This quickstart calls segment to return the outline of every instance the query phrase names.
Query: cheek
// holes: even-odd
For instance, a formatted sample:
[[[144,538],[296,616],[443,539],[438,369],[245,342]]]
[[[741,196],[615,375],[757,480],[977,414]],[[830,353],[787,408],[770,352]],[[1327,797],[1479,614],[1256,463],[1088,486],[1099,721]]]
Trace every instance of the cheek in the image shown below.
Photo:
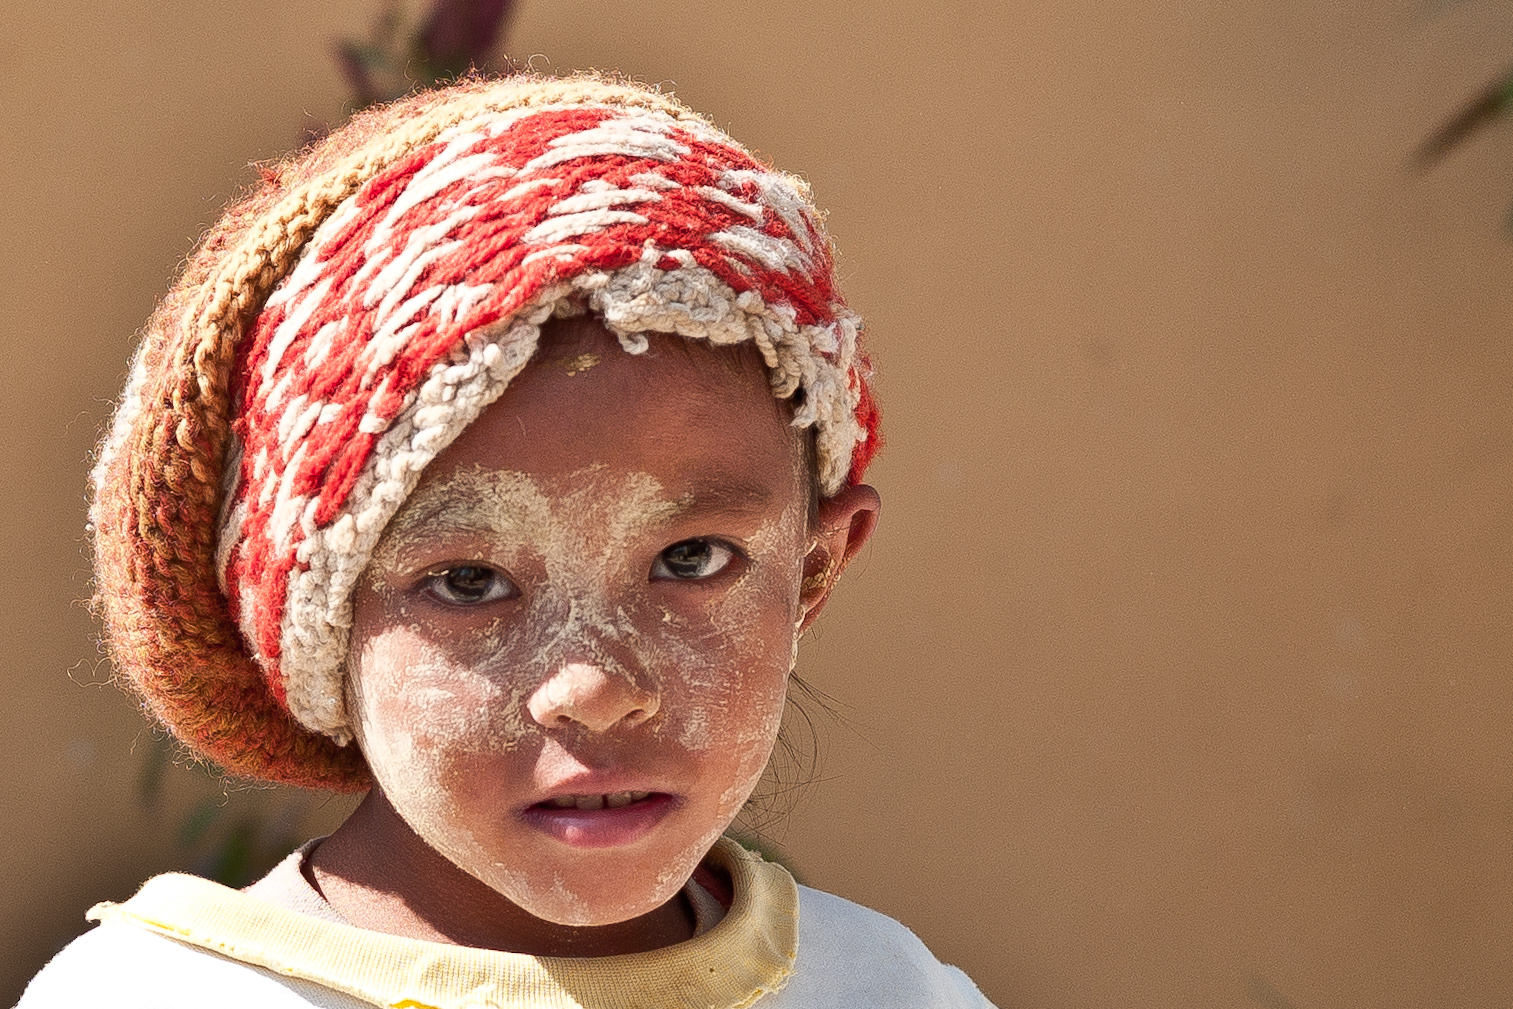
[[[519,690],[491,675],[468,655],[450,655],[412,627],[402,626],[366,636],[354,656],[349,678],[352,710],[357,714],[357,738],[377,778],[397,801],[403,794],[419,799],[439,800],[447,769],[471,754],[517,749],[528,730],[520,716]]]
[[[764,578],[746,577],[728,592],[712,596],[705,604],[678,609],[658,608],[641,635],[647,666],[660,670],[665,732],[684,749],[742,756],[741,764],[755,763],[759,772],[776,737],[792,665],[796,626],[798,569],[785,566],[769,571]]]

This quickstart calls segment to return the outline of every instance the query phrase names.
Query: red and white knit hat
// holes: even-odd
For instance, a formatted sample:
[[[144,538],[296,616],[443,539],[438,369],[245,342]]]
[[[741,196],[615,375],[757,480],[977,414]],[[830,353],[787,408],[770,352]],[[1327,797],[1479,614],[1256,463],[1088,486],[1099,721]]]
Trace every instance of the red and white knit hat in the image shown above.
[[[630,354],[645,350],[649,331],[759,348],[779,398],[803,393],[794,423],[815,428],[822,494],[859,480],[877,445],[877,420],[855,318],[835,290],[830,245],[803,182],[767,168],[718,130],[665,95],[599,79],[519,79],[461,84],[366,114],[303,157],[269,173],[266,185],[215,226],[151,321],[94,474],[98,597],[117,668],[184,742],[236,774],[308,785],[363,788],[367,772],[349,737],[343,686],[351,592],[383,531],[429,464],[532,359],[542,324],[555,314],[596,313]]]

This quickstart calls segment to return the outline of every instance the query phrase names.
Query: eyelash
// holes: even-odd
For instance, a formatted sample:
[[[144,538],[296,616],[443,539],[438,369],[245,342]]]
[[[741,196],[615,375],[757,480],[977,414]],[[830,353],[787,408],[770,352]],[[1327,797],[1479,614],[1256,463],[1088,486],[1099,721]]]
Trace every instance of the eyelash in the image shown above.
[[[520,595],[519,590],[503,573],[486,565],[476,564],[463,564],[428,573],[425,582],[425,591],[440,602],[454,606],[475,606]],[[489,582],[474,595],[469,595],[470,590],[459,591],[456,582],[467,573],[477,573],[487,578]]]
[[[451,606],[470,607],[518,596],[521,592],[508,577],[496,569],[484,564],[461,564],[426,573],[424,590],[438,601]],[[723,541],[711,539],[689,539],[672,544],[658,555],[649,573],[649,580],[699,582],[715,577],[746,556],[737,547]],[[703,550],[703,555],[690,558],[688,554]]]
[[[744,554],[736,547],[723,541],[711,539],[689,539],[675,543],[663,550],[654,562],[649,576],[651,580],[702,581],[716,576],[728,569],[731,564],[744,559]],[[687,574],[679,573],[673,565],[688,563],[686,553],[689,548],[704,549],[709,553],[708,563],[716,565],[712,570],[702,570]]]

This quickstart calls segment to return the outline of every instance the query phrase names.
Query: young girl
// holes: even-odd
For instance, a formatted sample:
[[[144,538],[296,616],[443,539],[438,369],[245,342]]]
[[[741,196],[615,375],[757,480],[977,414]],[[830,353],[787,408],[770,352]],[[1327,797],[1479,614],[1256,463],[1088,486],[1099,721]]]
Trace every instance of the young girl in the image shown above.
[[[151,321],[93,478],[99,597],[115,664],[180,740],[236,775],[368,794],[334,835],[308,844],[245,892],[180,874],[154,878],[129,902],[96,906],[99,927],[72,943],[33,981],[21,1006],[395,1006],[984,1006],[983,996],[895,921],[809,888],[722,836],[761,775],[775,740],[798,641],[871,531],[880,502],[860,479],[879,442],[857,322],[835,289],[829,244],[802,182],[771,170],[671,98],[601,79],[525,79],[461,84],[371,112],[280,169],[212,229]]]

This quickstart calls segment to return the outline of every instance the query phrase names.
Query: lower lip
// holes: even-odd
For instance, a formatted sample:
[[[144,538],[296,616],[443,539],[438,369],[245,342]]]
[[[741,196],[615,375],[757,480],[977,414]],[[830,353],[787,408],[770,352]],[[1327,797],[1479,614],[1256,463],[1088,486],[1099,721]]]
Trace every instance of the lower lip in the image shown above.
[[[564,809],[542,804],[531,806],[524,811],[523,818],[532,826],[568,845],[579,848],[605,848],[630,844],[652,831],[677,805],[674,796],[656,792],[646,798],[623,807],[588,810],[573,808]]]

